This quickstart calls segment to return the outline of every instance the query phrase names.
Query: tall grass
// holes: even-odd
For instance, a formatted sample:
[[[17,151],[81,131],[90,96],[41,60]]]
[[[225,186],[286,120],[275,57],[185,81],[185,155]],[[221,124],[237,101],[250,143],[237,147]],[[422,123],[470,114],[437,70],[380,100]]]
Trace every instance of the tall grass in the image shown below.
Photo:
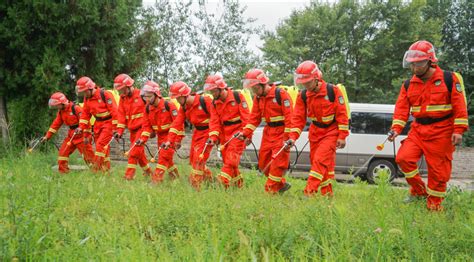
[[[51,170],[51,165],[55,164],[55,155],[32,154],[18,158],[1,160],[0,177],[0,259],[5,260],[17,259],[24,260],[119,260],[132,261],[159,260],[211,261],[246,260],[325,260],[336,261],[359,260],[457,260],[472,261],[474,257],[474,201],[472,193],[451,191],[445,202],[445,212],[437,213],[426,211],[424,201],[408,205],[401,203],[407,190],[392,187],[384,183],[374,186],[358,183],[352,185],[334,184],[335,194],[333,198],[317,197],[309,199],[302,196],[305,181],[289,179],[293,186],[284,196],[272,196],[263,192],[264,178],[250,171],[245,174],[245,188],[226,190],[216,185],[208,185],[199,193],[188,186],[187,177],[190,168],[185,164],[179,166],[182,177],[176,181],[167,181],[157,186],[151,186],[138,170],[136,180],[129,182],[122,180],[124,165],[116,166],[109,177],[85,172],[75,172],[62,176]]]

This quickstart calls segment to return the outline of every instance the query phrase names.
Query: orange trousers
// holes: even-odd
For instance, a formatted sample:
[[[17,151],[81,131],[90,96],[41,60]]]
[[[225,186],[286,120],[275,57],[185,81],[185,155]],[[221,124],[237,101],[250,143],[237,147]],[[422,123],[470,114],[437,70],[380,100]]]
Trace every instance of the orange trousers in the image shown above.
[[[134,178],[137,164],[142,168],[147,176],[152,176],[152,170],[148,164],[148,162],[144,148],[144,145],[134,145],[135,141],[140,137],[142,129],[138,129],[136,130],[129,130],[130,134],[130,148],[134,148],[129,152],[127,168],[126,169],[124,178],[128,180],[132,180]]]
[[[420,196],[427,197],[427,208],[431,210],[437,210],[441,209],[441,204],[446,194],[447,182],[449,181],[451,174],[453,154],[455,148],[452,144],[450,133],[444,137],[428,140],[423,140],[417,133],[412,130],[406,139],[402,141],[402,144],[397,154],[396,161],[410,186],[410,194],[414,196]],[[427,187],[420,176],[417,163],[421,157],[422,153],[425,157],[428,168],[428,183]]]
[[[311,168],[305,189],[304,190],[305,195],[310,196],[314,195],[318,190],[321,185],[321,194],[326,195],[333,195],[331,181],[334,176],[334,171],[336,152],[336,142],[338,137],[336,132],[336,135],[328,135],[321,137],[314,141],[310,141],[310,154]]]
[[[192,169],[189,179],[192,186],[199,191],[201,183],[205,180],[212,181],[212,175],[211,171],[207,168],[206,163],[209,158],[210,154],[212,150],[212,146],[206,146],[206,142],[209,136],[208,134],[209,130],[195,130],[192,138],[190,152],[190,162]]]
[[[239,165],[241,156],[245,147],[245,142],[236,138],[235,138],[227,144],[221,151],[224,164],[218,177],[219,181],[227,188],[230,186],[236,186],[240,188],[243,187],[243,178],[238,167]],[[223,144],[231,139],[233,134],[230,135],[221,140]]]
[[[74,130],[69,130],[66,137],[63,141],[59,150],[58,157],[58,169],[60,173],[68,173],[69,169],[68,165],[69,157],[76,149],[80,152],[83,158],[88,165],[93,161],[94,154],[93,149],[90,143],[85,144],[83,140],[83,134],[79,135],[75,135],[73,139],[69,145],[68,143],[74,134]]]
[[[171,147],[167,149],[159,149],[158,159],[155,171],[152,177],[152,182],[155,183],[163,182],[166,171],[172,180],[179,177],[178,168],[174,165],[174,161],[173,159],[175,150]],[[157,137],[158,147],[164,142],[168,141],[168,131],[164,132],[156,133]]]
[[[108,120],[104,121],[96,121],[94,125],[95,153],[93,163],[93,171],[97,172],[98,171],[108,171],[110,168],[110,145],[107,145],[111,140],[113,136],[113,127],[112,120]]]

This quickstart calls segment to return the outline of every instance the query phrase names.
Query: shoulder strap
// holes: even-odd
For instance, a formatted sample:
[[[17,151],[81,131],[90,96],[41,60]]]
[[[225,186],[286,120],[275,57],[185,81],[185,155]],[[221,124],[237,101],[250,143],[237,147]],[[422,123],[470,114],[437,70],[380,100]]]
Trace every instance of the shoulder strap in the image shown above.
[[[146,107],[146,113],[149,114],[150,110],[150,104],[147,104]]]
[[[233,94],[235,99],[238,104],[242,103],[241,102],[240,96],[238,91],[233,91]]]
[[[206,114],[210,114],[209,113],[207,109],[207,106],[206,105],[204,96],[201,95],[199,99],[200,105],[203,110]]]
[[[169,103],[166,99],[164,102],[164,104],[166,111],[170,112],[168,111],[170,111]]]
[[[407,92],[409,87],[410,81],[409,79],[408,79],[404,81],[404,87],[406,92]]]
[[[275,93],[275,97],[278,104],[279,105],[281,106],[282,102],[281,104],[282,101],[281,100],[281,89],[278,87],[276,87]]]
[[[101,88],[100,91],[100,95],[103,101],[106,102],[105,91],[105,90]]]
[[[452,76],[452,72],[448,71],[443,71],[443,73],[444,81],[446,85],[449,92],[450,95],[452,91],[453,80]]]
[[[330,102],[334,102],[335,100],[334,86],[332,84],[328,83],[327,84],[326,88],[327,90],[327,94]]]
[[[76,106],[74,102],[72,102],[72,107],[71,108],[73,115],[77,116],[77,113],[75,107]]]
[[[306,108],[307,105],[307,89],[305,89],[301,91],[301,98],[303,101]]]

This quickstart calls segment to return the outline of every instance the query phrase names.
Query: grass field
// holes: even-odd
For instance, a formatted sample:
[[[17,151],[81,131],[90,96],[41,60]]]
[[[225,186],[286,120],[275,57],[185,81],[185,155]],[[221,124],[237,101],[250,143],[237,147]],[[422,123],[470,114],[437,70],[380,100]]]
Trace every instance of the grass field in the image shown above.
[[[136,181],[129,182],[123,181],[123,165],[114,168],[110,176],[97,175],[87,172],[75,172],[62,176],[50,169],[55,163],[55,155],[37,153],[28,156],[0,160],[0,260],[49,260],[72,261],[80,260],[169,261],[238,261],[323,260],[336,261],[359,260],[399,260],[444,261],[449,260],[470,261],[474,260],[474,199],[472,193],[451,190],[445,202],[445,211],[440,213],[427,212],[424,202],[407,205],[401,203],[406,194],[406,189],[395,188],[385,184],[370,186],[360,182],[353,185],[335,184],[335,196],[331,199],[320,197],[309,199],[302,196],[305,181],[290,179],[293,188],[284,196],[270,196],[263,192],[264,178],[255,176],[255,172],[245,173],[246,188],[227,190],[211,185],[196,193],[187,183],[188,165],[180,165],[182,179],[175,181],[166,181],[158,186],[150,186],[139,170]]]

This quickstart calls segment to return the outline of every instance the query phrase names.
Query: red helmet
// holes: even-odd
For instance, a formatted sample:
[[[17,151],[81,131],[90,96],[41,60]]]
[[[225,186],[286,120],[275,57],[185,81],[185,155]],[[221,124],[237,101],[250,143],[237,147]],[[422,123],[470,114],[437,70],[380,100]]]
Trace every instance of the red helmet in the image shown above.
[[[182,96],[186,96],[190,95],[191,91],[191,88],[185,83],[181,81],[180,81],[173,83],[170,87],[169,93],[170,93],[171,98],[176,98]]]
[[[223,89],[227,87],[227,85],[224,80],[222,76],[218,74],[214,74],[216,75],[209,75],[205,81],[204,89],[205,91],[209,91],[218,88]]]
[[[148,92],[153,93],[159,97],[163,97],[161,96],[160,87],[156,82],[149,80],[144,84],[144,85],[141,90],[141,96],[146,95],[144,94]]]
[[[408,68],[412,62],[428,61],[428,60],[434,63],[438,61],[437,57],[436,56],[434,47],[430,42],[423,40],[416,42],[410,46],[408,51],[406,51],[406,52],[403,59],[403,66],[404,68]]]
[[[317,64],[312,61],[307,60],[307,61],[302,62],[296,69],[294,75],[295,84],[300,84],[308,82],[314,79],[321,80],[322,78],[322,73],[319,68]]]
[[[243,82],[243,87],[246,88],[250,88],[258,84],[267,84],[269,81],[269,79],[261,69],[250,69],[245,75]]]
[[[92,80],[91,78],[84,76],[77,81],[76,86],[76,93],[80,93],[91,89],[94,89],[96,85]]]
[[[49,100],[48,103],[49,108],[52,108],[57,106],[61,104],[68,104],[69,102],[65,95],[64,94],[60,92],[53,93]]]
[[[119,91],[120,90],[126,87],[130,87],[133,85],[134,81],[129,75],[125,74],[120,74],[114,78],[114,88]]]

